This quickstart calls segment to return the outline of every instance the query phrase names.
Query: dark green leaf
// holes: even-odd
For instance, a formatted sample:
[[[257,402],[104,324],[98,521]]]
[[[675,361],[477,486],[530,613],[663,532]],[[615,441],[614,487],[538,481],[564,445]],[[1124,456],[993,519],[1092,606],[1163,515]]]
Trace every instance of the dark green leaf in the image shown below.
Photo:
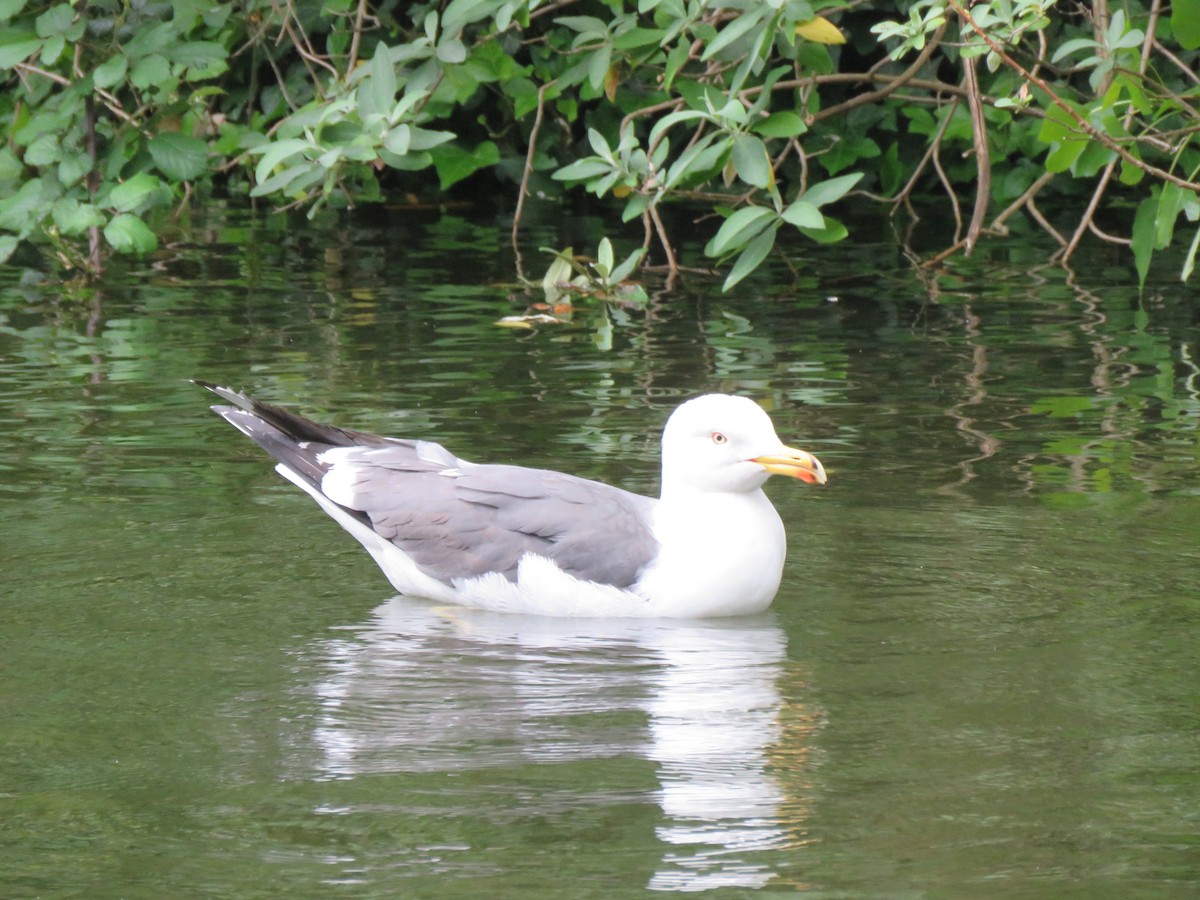
[[[1171,25],[1176,39],[1183,48],[1189,50],[1200,48],[1200,4],[1192,0],[1179,0],[1172,4]]]
[[[500,155],[498,146],[491,141],[483,141],[471,152],[453,144],[448,144],[438,147],[431,152],[434,166],[438,174],[440,185],[443,190],[466,178],[477,171],[494,165],[499,161]]]
[[[206,173],[208,148],[205,143],[197,138],[173,132],[163,132],[151,138],[147,146],[156,166],[162,174],[173,180],[189,181],[199,178]]]
[[[1143,287],[1147,276],[1156,238],[1156,225],[1158,198],[1149,196],[1140,203],[1136,212],[1131,237],[1136,269],[1139,281],[1139,288]]]
[[[763,136],[784,138],[797,136],[807,132],[807,127],[802,118],[794,112],[785,111],[773,114],[753,125],[752,130],[756,133]]]

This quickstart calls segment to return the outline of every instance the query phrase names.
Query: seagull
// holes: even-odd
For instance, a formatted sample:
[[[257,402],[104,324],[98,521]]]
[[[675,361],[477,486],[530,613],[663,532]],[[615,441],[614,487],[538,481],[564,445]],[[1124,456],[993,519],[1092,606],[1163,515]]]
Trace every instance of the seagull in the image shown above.
[[[768,476],[779,473],[813,485],[827,482],[823,466],[812,454],[783,445],[765,411],[749,398],[720,394],[701,395],[675,408],[663,431],[661,496],[657,500],[588,479],[545,469],[467,462],[432,441],[384,437],[320,424],[227,387],[195,380],[228,404],[211,408],[276,459],[276,471],[311,496],[322,509],[365,547],[398,592],[443,603],[503,612],[557,616],[698,618],[755,614],[768,608],[778,591],[787,550],[782,519],[761,489]]]

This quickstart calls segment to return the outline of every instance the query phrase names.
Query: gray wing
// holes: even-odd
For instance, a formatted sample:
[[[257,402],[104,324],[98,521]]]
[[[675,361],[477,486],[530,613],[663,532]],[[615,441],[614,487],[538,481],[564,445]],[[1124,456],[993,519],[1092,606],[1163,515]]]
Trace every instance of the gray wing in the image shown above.
[[[659,551],[649,524],[655,500],[592,481],[548,470],[499,465],[475,465],[459,459],[437,443],[390,438],[323,425],[228,388],[197,381],[232,405],[211,407],[305,482],[405,551],[424,573],[449,585],[455,580],[496,572],[515,581],[519,560],[527,553],[541,554],[575,577],[623,588],[632,586]]]
[[[439,444],[345,452],[333,465],[354,467],[351,496],[338,496],[368,517],[375,531],[404,550],[425,573],[443,582],[495,572],[515,581],[519,560],[528,552],[544,556],[574,577],[627,589],[633,585],[658,552],[658,545],[649,528],[653,500],[592,481],[552,471],[501,465],[475,465],[453,458]],[[454,462],[436,471],[428,471],[428,461],[440,451]]]

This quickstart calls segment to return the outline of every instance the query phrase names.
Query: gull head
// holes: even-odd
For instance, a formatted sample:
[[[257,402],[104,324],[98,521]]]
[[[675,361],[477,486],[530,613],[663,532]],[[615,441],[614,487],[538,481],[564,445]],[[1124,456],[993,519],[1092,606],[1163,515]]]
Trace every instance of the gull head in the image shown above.
[[[662,467],[663,497],[672,492],[686,490],[706,492],[741,493],[757,490],[772,473],[786,475],[810,483],[825,484],[826,476],[822,464],[809,453],[785,445],[779,438],[767,413],[749,398],[720,394],[709,394],[687,401],[676,409],[667,422],[662,439]]]

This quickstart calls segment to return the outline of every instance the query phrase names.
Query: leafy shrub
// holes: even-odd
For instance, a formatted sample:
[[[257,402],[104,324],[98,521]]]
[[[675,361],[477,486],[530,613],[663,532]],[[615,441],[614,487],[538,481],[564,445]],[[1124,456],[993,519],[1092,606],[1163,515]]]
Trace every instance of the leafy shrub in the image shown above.
[[[726,270],[725,287],[735,285],[775,250],[782,229],[822,243],[848,236],[832,210],[852,190],[913,214],[944,203],[957,228],[951,245],[931,261],[971,249],[1021,215],[1050,234],[1064,263],[1085,237],[1129,244],[1142,281],[1155,251],[1172,245],[1178,223],[1200,221],[1198,126],[1200,4],[1177,2],[1167,16],[1158,0],[1059,8],[1050,0],[920,0],[899,4],[837,0],[456,0],[416,3],[343,0],[42,3],[0,0],[0,69],[7,81],[0,103],[0,260],[26,240],[50,245],[64,265],[99,273],[107,251],[143,253],[156,249],[155,224],[200,189],[249,194],[283,207],[343,206],[429,188],[431,172],[442,192],[469,178],[491,178],[515,197],[514,240],[527,193],[585,190],[614,203],[614,223],[639,223],[644,259],[676,270],[675,242],[659,212],[669,202],[715,213],[703,251]],[[1190,276],[1200,239],[1200,228],[1187,241],[1182,278]],[[1038,204],[1049,197],[1061,212],[1050,217]]]

